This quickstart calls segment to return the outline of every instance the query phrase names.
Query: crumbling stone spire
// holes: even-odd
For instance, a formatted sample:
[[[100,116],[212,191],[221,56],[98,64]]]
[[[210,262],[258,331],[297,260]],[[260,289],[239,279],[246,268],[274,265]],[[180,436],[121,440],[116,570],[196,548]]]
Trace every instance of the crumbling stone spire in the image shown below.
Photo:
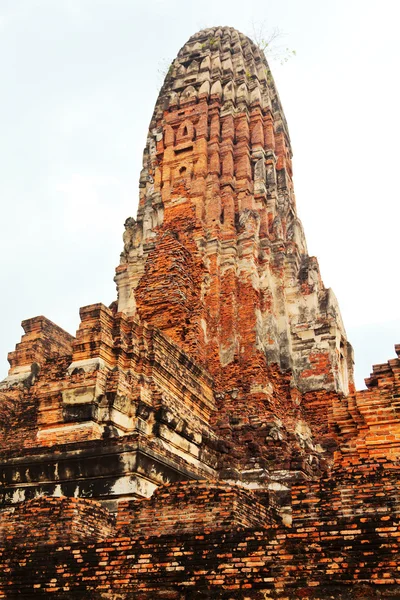
[[[205,29],[190,38],[171,65],[155,106],[143,159],[137,220],[127,219],[121,263],[117,270],[118,310],[138,317],[160,328],[210,370],[216,377],[234,384],[259,380],[265,361],[293,371],[292,383],[302,391],[324,388],[347,393],[352,383],[352,351],[347,341],[336,299],[331,290],[323,286],[316,258],[308,256],[302,225],[297,215],[293,189],[290,139],[285,118],[271,73],[263,52],[244,35],[229,27]],[[240,376],[233,374],[239,366]]]

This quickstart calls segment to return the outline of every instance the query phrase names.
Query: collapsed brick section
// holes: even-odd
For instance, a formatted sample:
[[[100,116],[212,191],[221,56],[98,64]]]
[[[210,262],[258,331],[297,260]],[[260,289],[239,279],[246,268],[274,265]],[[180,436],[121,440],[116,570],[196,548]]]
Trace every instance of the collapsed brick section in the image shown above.
[[[194,318],[198,320],[201,313],[201,284],[204,267],[193,238],[194,231],[197,225],[190,207],[180,207],[178,214],[173,214],[166,224],[163,232],[155,242],[155,247],[150,253],[146,262],[144,275],[139,283],[136,294],[139,307],[138,314],[143,321],[150,322],[168,335],[191,355],[196,357],[199,363],[204,359],[204,352],[201,346],[202,330],[199,322],[195,328],[189,326]]]

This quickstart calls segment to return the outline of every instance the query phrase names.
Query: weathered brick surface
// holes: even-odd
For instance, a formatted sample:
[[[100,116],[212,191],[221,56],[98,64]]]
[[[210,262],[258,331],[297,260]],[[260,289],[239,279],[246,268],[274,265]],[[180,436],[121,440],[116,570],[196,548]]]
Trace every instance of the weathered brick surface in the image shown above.
[[[247,528],[256,526],[263,527],[281,520],[274,511],[260,502],[254,493],[232,486],[228,486],[224,483],[200,481],[201,482],[183,482],[170,486],[159,488],[150,499],[144,499],[139,501],[121,502],[118,507],[117,528],[122,529],[131,536],[148,536],[161,534],[179,533],[187,531],[199,533],[205,530],[214,530],[235,527]]]
[[[20,452],[22,448],[36,442],[37,428],[37,403],[35,398],[30,394],[28,389],[25,388],[21,389],[15,389],[4,392],[0,391],[0,449],[15,450]]]
[[[0,544],[8,547],[19,546],[30,547],[39,545],[44,546],[69,543],[95,541],[108,537],[114,532],[115,521],[108,511],[95,501],[75,498],[56,498],[40,497],[19,505],[2,513],[0,525]]]
[[[388,458],[394,461],[399,460],[400,450],[400,359],[397,357],[384,364],[374,366],[370,378],[366,378],[367,390],[358,392],[342,399],[334,398],[332,404],[330,420],[332,424],[340,434],[340,438],[343,442],[339,451],[341,456],[336,458],[344,466],[357,464],[365,460],[374,460],[385,463]],[[396,354],[400,355],[400,346],[396,345]]]
[[[351,354],[333,295],[323,287],[316,259],[308,256],[293,193],[290,142],[286,122],[269,68],[262,53],[249,39],[230,28],[201,31],[182,48],[165,81],[152,118],[141,177],[138,219],[127,219],[121,263],[117,270],[118,303],[108,308],[100,303],[80,309],[81,323],[74,339],[42,316],[23,323],[26,332],[14,353],[10,353],[11,371],[5,382],[4,416],[10,422],[10,398],[24,390],[33,421],[26,429],[22,446],[50,447],[133,434],[155,435],[180,460],[185,459],[200,475],[215,476],[226,469],[235,471],[234,478],[267,479],[272,471],[289,480],[297,478],[300,471],[313,476],[330,464],[334,443],[323,427],[336,391],[346,391],[352,383]],[[3,451],[20,447],[3,437]]]
[[[22,326],[25,332],[19,344],[17,344],[15,351],[9,353],[8,358],[11,366],[10,375],[14,373],[17,367],[29,366],[33,363],[38,363],[39,365],[48,358],[56,356],[62,356],[70,354],[74,338],[69,334],[43,316],[39,316],[22,322]]]
[[[399,598],[398,558],[400,530],[398,513],[387,510],[378,515],[360,514],[347,517],[335,508],[333,488],[340,485],[333,479],[321,483],[318,492],[303,485],[294,492],[294,500],[297,507],[293,525],[287,528],[273,521],[267,525],[243,529],[240,524],[232,522],[228,529],[205,527],[200,531],[195,523],[184,533],[178,529],[180,524],[190,525],[191,519],[186,504],[176,505],[176,530],[171,532],[171,525],[164,531],[161,525],[157,536],[128,535],[124,521],[129,515],[124,508],[121,513],[124,533],[98,542],[56,544],[52,549],[21,542],[15,546],[3,545],[0,561],[0,598],[16,595],[51,594],[55,597],[122,598],[244,598],[258,599],[265,598],[325,600],[332,597],[346,599]],[[328,511],[323,510],[317,515],[307,507],[316,495],[330,506]],[[159,492],[166,497],[166,509],[177,493],[177,489],[165,488]],[[137,513],[131,512],[132,518],[148,511],[139,500]],[[183,495],[197,494],[193,485],[185,490],[183,485]]]
[[[0,598],[25,597],[139,599],[235,598],[297,600],[400,598],[399,553],[400,523],[400,358],[374,367],[365,391],[355,392],[352,377],[352,354],[333,292],[324,287],[316,258],[309,257],[293,191],[290,138],[271,72],[262,53],[249,39],[227,27],[205,30],[190,38],[171,65],[154,110],[144,154],[138,215],[125,221],[124,247],[116,274],[118,298],[109,308],[99,303],[80,309],[81,322],[75,338],[42,316],[22,322],[25,333],[9,357],[10,371],[0,388]]]
[[[276,363],[283,369],[291,368],[292,383],[303,391],[322,388],[347,392],[352,385],[352,357],[334,295],[323,286],[316,259],[308,256],[303,231],[297,215],[293,190],[290,141],[286,122],[272,76],[262,53],[248,38],[230,28],[201,31],[189,40],[172,64],[161,91],[151,121],[140,184],[140,199],[137,220],[127,219],[121,263],[117,270],[118,308],[159,327],[199,360],[214,376],[222,388],[265,384],[263,370],[267,363]]]

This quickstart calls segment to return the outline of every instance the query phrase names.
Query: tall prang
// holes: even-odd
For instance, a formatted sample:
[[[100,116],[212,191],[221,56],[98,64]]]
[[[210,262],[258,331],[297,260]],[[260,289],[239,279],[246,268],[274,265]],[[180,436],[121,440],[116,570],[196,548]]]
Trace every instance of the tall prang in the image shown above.
[[[138,216],[125,222],[124,247],[116,276],[118,300],[107,307],[100,303],[80,308],[81,323],[74,337],[41,315],[22,322],[24,334],[9,358],[9,374],[0,384],[0,598],[53,596],[59,598],[159,599],[225,598],[317,600],[399,598],[400,512],[400,345],[395,347],[398,357],[374,368],[365,391],[353,391],[352,356],[333,293],[323,287],[316,259],[309,257],[294,200],[289,134],[277,92],[263,53],[247,38],[230,27],[203,30],[190,39],[171,66],[155,107],[144,156]]]
[[[274,82],[263,52],[245,36],[230,28],[203,30],[190,38],[171,65],[158,98],[150,125],[140,181],[140,199],[137,220],[127,219],[121,263],[117,270],[118,310],[152,323],[208,368],[221,385],[257,387],[265,383],[264,365],[275,363],[292,373],[291,384],[302,392],[324,388],[347,394],[353,383],[352,350],[347,341],[336,299],[331,290],[323,287],[316,258],[308,256],[302,225],[297,215],[292,178],[292,153],[287,125]]]
[[[323,286],[316,259],[308,256],[303,230],[297,214],[293,189],[290,140],[280,101],[264,53],[245,36],[229,27],[204,30],[190,38],[171,65],[155,106],[144,153],[137,220],[128,217],[125,224],[124,247],[116,275],[119,300],[108,308],[100,304],[82,308],[80,328],[74,338],[43,317],[23,321],[25,335],[10,356],[10,374],[1,384],[5,408],[3,448],[17,456],[23,447],[48,466],[32,481],[25,459],[18,458],[18,480],[14,481],[6,465],[4,504],[19,502],[41,493],[96,497],[111,507],[127,495],[150,496],[158,485],[179,479],[220,478],[262,488],[284,480],[283,491],[294,478],[314,475],[331,464],[335,433],[328,425],[332,395],[344,396],[353,388],[351,354],[334,294]],[[48,448],[69,447],[62,464]],[[83,444],[79,461],[72,460],[74,444]],[[106,446],[108,459],[99,467],[95,462]],[[19,435],[10,436],[10,422]]]

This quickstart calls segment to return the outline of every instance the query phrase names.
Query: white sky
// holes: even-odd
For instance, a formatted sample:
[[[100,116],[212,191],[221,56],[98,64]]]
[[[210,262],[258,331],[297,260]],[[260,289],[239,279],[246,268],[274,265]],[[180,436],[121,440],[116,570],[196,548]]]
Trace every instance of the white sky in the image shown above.
[[[298,53],[285,65],[270,61],[287,118],[293,146],[295,187],[299,215],[304,225],[310,254],[318,257],[325,286],[332,287],[338,297],[349,338],[355,348],[357,384],[361,388],[373,365],[395,357],[393,346],[400,341],[398,254],[400,105],[399,82],[400,46],[398,39],[400,4],[399,0],[202,0],[198,2],[183,0],[0,0],[0,134],[0,193],[2,233],[0,239],[1,280],[0,311],[3,322],[0,339],[0,379],[7,373],[6,355],[21,338],[20,320],[43,314],[73,334],[79,325],[79,307],[96,302],[108,304],[117,297],[113,278],[121,247],[124,218],[136,215],[138,179],[148,125],[161,81],[160,73],[192,34],[205,26],[230,25],[251,36],[254,23],[267,31],[277,27],[287,35],[280,43]]]

